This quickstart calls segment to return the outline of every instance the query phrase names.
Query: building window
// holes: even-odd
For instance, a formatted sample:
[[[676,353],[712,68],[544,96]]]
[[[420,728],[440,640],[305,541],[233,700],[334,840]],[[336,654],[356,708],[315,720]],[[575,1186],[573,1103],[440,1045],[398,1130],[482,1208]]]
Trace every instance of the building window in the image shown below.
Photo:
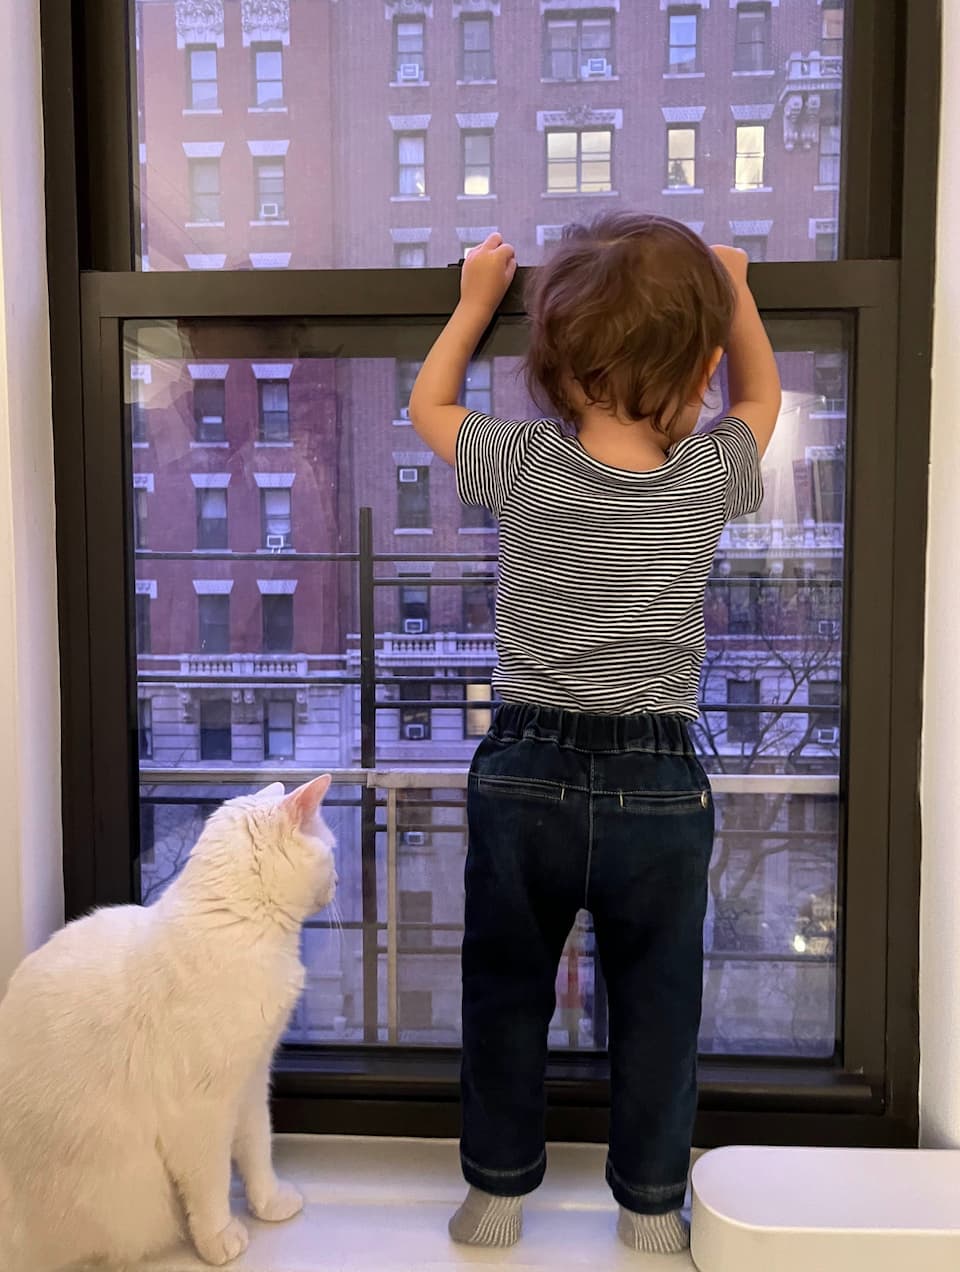
[[[425,54],[425,22],[421,19],[405,19],[396,21],[394,28],[395,52],[395,83],[416,83],[424,80]]]
[[[685,127],[668,127],[667,132],[667,188],[672,189],[691,189],[696,187],[696,153],[697,129]]]
[[[728,591],[728,613],[727,632],[731,635],[755,635],[760,629],[760,611],[757,580],[752,578],[735,578],[730,581]]]
[[[841,128],[836,103],[831,99],[824,109],[819,126],[819,184],[823,186],[838,187],[840,182],[841,148]]]
[[[552,131],[547,133],[547,191],[554,194],[573,193],[599,193],[612,191],[612,130],[607,129],[574,131]]]
[[[820,51],[824,56],[835,57],[842,57],[843,51],[844,21],[844,12],[842,0],[823,0],[821,12],[821,38]]]
[[[258,44],[253,46],[254,92],[255,105],[260,108],[281,107],[284,103],[283,62],[282,45],[278,43]]]
[[[733,237],[733,246],[745,252],[751,262],[763,262],[767,260],[767,249],[768,239],[766,235],[738,235]]]
[[[400,612],[400,622],[402,633],[409,635],[417,635],[427,633],[430,629],[430,588],[422,582],[403,584],[399,590]]]
[[[230,596],[225,594],[198,595],[198,647],[200,652],[208,654],[222,654],[230,652]]]
[[[266,594],[261,597],[262,607],[262,648],[264,653],[291,653],[294,646],[294,614],[293,595],[288,594],[270,595]]]
[[[765,126],[761,124],[737,125],[736,139],[735,189],[740,190],[762,189],[764,185],[765,134]]]
[[[495,586],[494,575],[489,572],[472,572],[464,576],[470,580],[462,585],[462,599],[463,611],[462,618],[464,633],[492,633],[494,629],[494,604]]]
[[[430,489],[429,485],[430,469],[425,467],[402,466],[397,469],[397,486],[398,498],[397,527],[403,529],[426,529],[430,527]]]
[[[148,492],[144,489],[134,489],[133,496],[134,528],[134,545],[136,550],[146,550],[148,546]]]
[[[469,364],[465,380],[463,404],[469,412],[478,412],[488,415],[492,414],[492,383],[493,365],[491,359],[479,359]]]
[[[841,689],[839,680],[833,679],[810,680],[808,687],[808,702],[811,708],[816,707],[822,709],[809,711],[809,726],[816,740],[829,745],[835,744],[839,739]]]
[[[544,78],[550,80],[576,80],[582,78],[606,78],[612,74],[613,54],[613,16],[597,14],[592,16],[550,18],[546,19]]]
[[[264,442],[284,442],[290,440],[289,385],[287,380],[260,380],[258,384],[260,424],[260,440]]]
[[[689,74],[699,71],[699,12],[695,10],[670,10],[668,16],[668,74]]]
[[[425,133],[402,133],[397,135],[397,192],[399,196],[414,197],[422,197],[426,196],[425,173]]]
[[[295,758],[295,703],[289,699],[267,700],[264,706],[264,759],[274,761],[288,761]]]
[[[428,891],[412,891],[401,889],[399,893],[399,905],[400,943],[403,951],[428,948],[432,945],[433,895]],[[414,846],[425,846],[417,839]]]
[[[491,15],[479,15],[475,16],[464,16],[461,21],[462,56],[461,71],[461,78],[466,81],[489,81],[494,79],[493,52],[493,24]]]
[[[414,383],[423,363],[398,359],[396,363],[396,418],[409,421],[409,403]]]
[[[431,683],[430,679],[422,680],[402,679],[399,684],[400,718],[400,737],[402,741],[428,741],[431,736],[431,717],[430,708],[427,704],[432,696]]]
[[[153,759],[154,750],[152,708],[152,700],[148,698],[139,698],[138,703],[138,726],[139,758],[144,761]]]
[[[151,597],[147,594],[137,594],[135,600],[135,624],[136,646],[138,654],[150,654],[152,647],[151,616]]]
[[[814,392],[821,400],[820,409],[832,413],[843,412],[846,408],[846,367],[845,358],[842,352],[829,351],[814,354]]]
[[[227,489],[222,487],[215,488],[202,488],[197,490],[197,547],[201,550],[223,550],[228,548],[228,529],[227,510],[228,504]]]
[[[737,6],[736,21],[735,70],[739,72],[757,72],[771,69],[770,62],[769,40],[770,4],[742,3]]]
[[[285,160],[281,157],[255,158],[255,219],[261,221],[286,220],[285,185]]]
[[[128,404],[128,416],[131,442],[135,444],[145,444],[148,440],[147,409],[143,400],[143,380],[136,379],[130,382],[130,400]]]
[[[492,709],[489,705],[472,707],[468,705],[464,712],[464,736],[468,738],[484,737],[489,730],[492,722]],[[492,689],[489,682],[475,682],[465,685],[465,699],[467,703],[490,703],[492,698]]]
[[[821,448],[833,453],[818,455],[811,460],[811,466],[813,514],[817,523],[840,524],[843,519],[843,514],[845,487],[845,463],[842,451],[835,448]]]
[[[189,108],[195,110],[216,110],[219,106],[217,62],[217,49],[214,45],[188,47],[187,52],[188,82],[188,98]]]
[[[220,442],[225,440],[225,380],[198,380],[193,383],[193,402],[196,431],[196,440],[200,442]]]
[[[493,134],[488,131],[468,132],[462,133],[464,174],[463,181],[463,194],[470,196],[489,196],[493,190],[492,175],[492,160]]]
[[[263,546],[267,549],[275,551],[292,548],[292,496],[290,488],[269,488],[261,490],[261,515],[263,535]]]
[[[738,744],[753,743],[758,742],[760,735],[760,712],[749,710],[737,711],[728,709],[727,718],[727,742]],[[727,679],[727,702],[732,706],[750,707],[758,705],[760,685],[757,679]]]
[[[427,264],[427,248],[425,243],[401,244],[394,244],[394,263],[397,268],[425,268]]]
[[[220,175],[220,161],[216,158],[202,158],[189,160],[190,190],[190,218],[192,222],[204,223],[208,222],[219,223],[222,219]]]
[[[229,698],[203,700],[200,705],[200,760],[220,761],[232,759],[231,704]]]
[[[837,233],[834,229],[830,231],[818,231],[815,235],[815,259],[819,261],[834,261],[837,256]]]

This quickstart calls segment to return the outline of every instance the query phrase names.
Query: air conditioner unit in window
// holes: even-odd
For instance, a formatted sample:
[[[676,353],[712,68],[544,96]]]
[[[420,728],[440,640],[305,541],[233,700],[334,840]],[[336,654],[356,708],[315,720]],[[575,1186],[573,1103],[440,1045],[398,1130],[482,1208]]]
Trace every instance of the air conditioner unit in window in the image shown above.
[[[827,637],[836,637],[839,633],[839,623],[835,620],[820,620],[818,623],[818,634]]]
[[[265,202],[260,204],[260,220],[280,219],[280,208],[278,203],[274,202]]]
[[[839,741],[839,728],[834,727],[828,728],[820,728],[816,730],[816,740],[819,745],[829,746],[836,745]]]
[[[411,635],[418,635],[423,634],[426,630],[426,620],[422,618],[409,618],[404,620],[403,625],[404,634]]]
[[[420,723],[414,723],[405,725],[403,731],[404,738],[407,740],[416,741],[424,740],[427,735],[427,729],[425,725]]]
[[[409,421],[410,417],[410,410],[409,406],[403,406],[399,408],[398,414],[398,418],[404,420]]]
[[[269,551],[278,552],[288,550],[292,547],[290,535],[282,534],[268,534],[266,537],[266,546]]]
[[[401,82],[418,82],[422,80],[423,76],[423,72],[422,67],[418,64],[410,63],[412,64],[400,64],[398,74],[398,80]]]
[[[417,468],[413,467],[400,467],[398,475],[400,483],[405,484],[410,484],[417,483],[419,479],[419,473]]]
[[[581,78],[587,79],[600,78],[609,78],[612,73],[612,66],[605,58],[590,58],[581,68]]]
[[[405,846],[410,847],[422,847],[426,845],[427,837],[425,831],[415,830],[403,831],[402,841]]]

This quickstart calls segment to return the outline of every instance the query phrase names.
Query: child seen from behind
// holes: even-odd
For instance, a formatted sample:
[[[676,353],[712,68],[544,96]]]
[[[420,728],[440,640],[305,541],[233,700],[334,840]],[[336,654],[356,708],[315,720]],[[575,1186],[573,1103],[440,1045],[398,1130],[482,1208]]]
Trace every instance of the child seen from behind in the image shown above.
[[[579,908],[590,911],[609,1000],[611,1124],[606,1177],[620,1208],[619,1235],[635,1251],[670,1253],[689,1241],[680,1211],[686,1188],[696,1101],[696,1058],[702,987],[702,932],[715,818],[709,782],[690,741],[705,646],[703,595],[723,526],[762,502],[760,459],[775,428],[781,397],[776,363],[747,282],[747,257],[731,247],[708,248],[682,224],[653,216],[614,214],[569,230],[531,285],[528,383],[536,402],[558,420],[502,421],[457,405],[469,361],[516,272],[514,249],[493,234],[463,264],[460,304],[423,365],[409,403],[415,429],[440,457],[454,464],[461,500],[493,511],[501,524],[494,687],[502,702],[470,768],[463,975],[462,1168],[471,1191],[449,1225],[454,1240],[475,1245],[510,1246],[521,1234],[521,1198],[539,1186],[545,1171],[544,1078],[559,959]],[[705,391],[726,349],[730,405],[719,425],[695,432]]]

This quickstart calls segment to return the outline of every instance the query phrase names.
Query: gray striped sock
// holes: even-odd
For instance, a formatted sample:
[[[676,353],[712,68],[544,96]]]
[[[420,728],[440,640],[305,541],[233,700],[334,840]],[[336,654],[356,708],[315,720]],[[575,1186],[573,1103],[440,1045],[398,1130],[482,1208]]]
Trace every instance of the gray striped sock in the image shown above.
[[[630,1248],[639,1252],[667,1254],[681,1252],[689,1247],[689,1228],[679,1210],[659,1215],[638,1214],[620,1207],[617,1232],[622,1242]]]
[[[520,1238],[522,1226],[522,1198],[495,1196],[470,1186],[466,1199],[449,1222],[449,1233],[454,1241],[475,1246],[506,1247],[514,1245]]]

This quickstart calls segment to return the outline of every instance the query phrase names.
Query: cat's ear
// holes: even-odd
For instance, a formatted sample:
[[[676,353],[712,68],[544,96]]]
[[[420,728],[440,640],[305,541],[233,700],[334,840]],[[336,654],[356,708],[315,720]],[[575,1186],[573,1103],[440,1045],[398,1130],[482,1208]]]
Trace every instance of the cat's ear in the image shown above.
[[[296,825],[304,825],[312,820],[321,804],[332,782],[331,775],[323,775],[300,787],[284,798],[283,807],[289,814]]]
[[[258,801],[271,802],[285,797],[285,788],[282,782],[276,782],[269,785],[256,793],[255,797]]]

